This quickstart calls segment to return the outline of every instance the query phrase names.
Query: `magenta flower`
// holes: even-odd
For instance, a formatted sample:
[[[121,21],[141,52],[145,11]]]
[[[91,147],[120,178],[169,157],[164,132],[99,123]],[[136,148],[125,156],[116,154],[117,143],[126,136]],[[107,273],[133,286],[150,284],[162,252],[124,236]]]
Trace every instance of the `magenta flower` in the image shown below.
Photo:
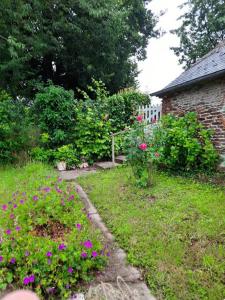
[[[14,203],[13,208],[17,208],[17,204],[15,204]]]
[[[56,190],[58,193],[62,193],[62,190],[58,188],[56,188]]]
[[[65,250],[66,248],[65,243],[64,245],[63,243],[59,245],[58,249],[61,250]]]
[[[147,144],[143,143],[144,144],[140,144],[139,147],[140,150],[145,151],[147,148]]]
[[[35,276],[32,274],[29,278],[30,283],[33,283],[35,280]]]
[[[21,229],[21,227],[20,226],[16,226],[16,231],[20,231]]]
[[[92,248],[93,246],[92,242],[89,240],[88,240],[83,243],[84,247],[86,247],[88,249]]]
[[[82,258],[87,258],[87,253],[86,252],[82,252],[81,255]]]
[[[11,258],[10,262],[11,264],[15,264],[16,263],[16,259],[15,258]]]
[[[81,230],[81,224],[77,223],[79,224],[76,224],[76,228],[79,230]]]
[[[47,257],[51,257],[52,256],[52,252],[48,251],[46,254]]]
[[[31,282],[30,281],[29,277],[25,277],[23,281],[24,286],[25,285],[27,285]]]
[[[68,199],[68,201],[74,200],[75,198],[74,194],[73,196],[72,194]]]
[[[73,268],[71,267],[69,267],[68,270],[69,273],[72,273],[73,272]]]
[[[0,262],[4,261],[3,260],[3,256],[0,256]]]
[[[10,214],[10,219],[14,219],[15,217],[15,215],[14,214]]]
[[[94,258],[98,256],[98,253],[95,251],[92,252],[92,257]]]
[[[2,204],[2,210],[5,211],[7,210],[8,206],[4,204],[3,206]]]
[[[38,200],[38,196],[36,195],[34,195],[33,198],[34,201],[37,201]]]
[[[6,232],[7,235],[10,235],[11,234],[11,230],[9,229],[7,229]]]

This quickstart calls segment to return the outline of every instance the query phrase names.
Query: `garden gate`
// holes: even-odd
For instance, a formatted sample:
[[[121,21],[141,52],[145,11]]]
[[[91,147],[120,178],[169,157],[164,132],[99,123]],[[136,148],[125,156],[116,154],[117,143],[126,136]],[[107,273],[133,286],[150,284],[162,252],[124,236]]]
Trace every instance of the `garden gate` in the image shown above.
[[[144,106],[140,106],[138,110],[139,114],[142,114],[144,116],[144,120],[148,122],[146,123],[152,123],[156,122],[161,119],[162,113],[162,104],[154,105],[149,104],[149,105]]]

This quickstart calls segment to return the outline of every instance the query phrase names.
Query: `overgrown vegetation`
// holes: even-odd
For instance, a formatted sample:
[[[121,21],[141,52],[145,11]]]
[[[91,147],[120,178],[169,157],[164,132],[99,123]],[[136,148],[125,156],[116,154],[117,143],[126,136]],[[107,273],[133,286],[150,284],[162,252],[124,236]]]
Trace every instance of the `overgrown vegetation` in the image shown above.
[[[115,236],[118,243],[127,253],[129,262],[142,269],[142,273],[148,285],[157,298],[170,300],[181,299],[187,300],[192,299],[211,299],[220,300],[225,298],[224,285],[225,252],[224,241],[225,189],[197,182],[191,179],[170,176],[163,173],[156,172],[156,184],[150,189],[138,188],[135,184],[131,169],[122,167],[111,171],[107,171],[79,179],[79,183],[85,188],[92,202],[97,208],[104,221]]]
[[[93,271],[102,267],[105,261],[105,254],[97,233],[90,223],[90,218],[86,213],[82,203],[73,186],[65,183],[48,167],[39,163],[16,169],[14,168],[0,169],[0,225],[1,229],[0,258],[0,290],[24,288],[32,289],[43,299],[67,299],[72,291],[76,291],[77,284],[82,280],[87,281],[92,277]]]

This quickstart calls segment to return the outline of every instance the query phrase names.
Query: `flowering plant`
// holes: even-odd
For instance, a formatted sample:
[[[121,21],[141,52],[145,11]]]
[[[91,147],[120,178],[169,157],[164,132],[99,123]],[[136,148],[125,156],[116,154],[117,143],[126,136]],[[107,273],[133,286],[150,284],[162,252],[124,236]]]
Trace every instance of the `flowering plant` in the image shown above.
[[[139,115],[134,122],[133,127],[126,139],[126,144],[127,160],[128,164],[132,167],[133,173],[136,179],[137,184],[142,187],[150,186],[153,184],[154,170],[154,165],[159,160],[160,154],[157,148],[153,144],[152,130],[148,128],[143,120],[143,116]]]
[[[0,235],[0,291],[8,289],[27,288],[33,290],[43,299],[56,298],[64,299],[69,298],[71,291],[76,289],[77,283],[81,280],[88,280],[95,269],[99,269],[104,265],[107,253],[100,243],[98,234],[92,227],[90,221],[91,216],[87,214],[77,193],[72,186],[65,183],[59,178],[54,177],[46,178],[35,178],[32,174],[33,178],[25,182],[26,190],[16,191],[11,195],[3,192],[4,198],[0,199],[0,226],[1,230]],[[30,180],[32,183],[32,188],[28,187]]]

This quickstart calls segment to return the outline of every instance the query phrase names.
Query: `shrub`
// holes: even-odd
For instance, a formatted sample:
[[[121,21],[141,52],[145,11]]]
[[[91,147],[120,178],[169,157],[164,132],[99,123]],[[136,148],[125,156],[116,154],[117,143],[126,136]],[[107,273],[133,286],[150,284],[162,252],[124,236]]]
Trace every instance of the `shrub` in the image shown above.
[[[27,124],[27,120],[25,108],[20,100],[13,101],[9,95],[5,91],[0,91],[0,163],[6,163],[13,162],[20,151],[22,151],[27,148],[30,142],[29,139],[29,125]]]
[[[152,137],[151,132],[147,132],[145,129],[145,124],[142,120],[142,116],[138,116],[136,121],[134,123],[133,127],[129,133],[126,138],[126,142],[127,162],[132,168],[133,173],[136,179],[136,183],[141,187],[147,187],[153,185],[155,163],[157,162],[160,156],[159,150],[153,146],[152,141]]]
[[[79,154],[80,158],[87,160],[89,163],[93,163],[96,160],[104,158],[110,157],[111,153],[111,137],[110,135],[111,131],[111,127],[110,122],[105,119],[99,115],[99,113],[95,107],[91,105],[84,108],[82,101],[77,107],[76,111],[77,115],[76,120],[76,125],[74,129],[74,144],[75,148]]]
[[[35,147],[30,151],[30,155],[33,160],[47,163],[50,162],[52,162],[54,158],[54,150],[41,148],[42,147]]]
[[[0,214],[1,239],[0,248],[0,290],[2,291],[13,286],[14,289],[28,288],[33,290],[43,299],[68,299],[72,291],[76,290],[77,283],[82,280],[89,280],[93,271],[102,267],[104,263],[105,259],[97,233],[92,229],[89,217],[85,212],[83,205],[81,201],[71,185],[64,183],[60,178],[35,176],[36,167],[32,165],[25,168],[19,171],[24,173],[20,186],[26,188],[5,195],[4,199],[1,199]],[[28,182],[23,178],[29,178],[29,174],[32,175],[32,180]]]
[[[45,133],[49,135],[49,147],[52,148],[62,146],[71,142],[72,138],[72,132],[75,125],[75,108],[76,102],[74,98],[74,94],[72,91],[68,91],[61,87],[52,85],[49,85],[36,94],[32,111],[33,116],[38,127],[41,129],[42,133]]]
[[[54,157],[57,162],[62,161],[66,162],[67,166],[67,168],[69,168],[77,166],[80,164],[80,161],[77,155],[75,150],[74,149],[72,144],[70,144],[58,148],[54,153]]]
[[[161,156],[160,160],[162,164],[168,168],[176,170],[187,171],[211,170],[214,169],[218,161],[218,154],[211,141],[212,131],[205,129],[201,123],[197,119],[196,113],[191,112],[182,117],[178,117],[169,115],[163,117],[158,128],[154,132],[154,144],[161,149]]]

